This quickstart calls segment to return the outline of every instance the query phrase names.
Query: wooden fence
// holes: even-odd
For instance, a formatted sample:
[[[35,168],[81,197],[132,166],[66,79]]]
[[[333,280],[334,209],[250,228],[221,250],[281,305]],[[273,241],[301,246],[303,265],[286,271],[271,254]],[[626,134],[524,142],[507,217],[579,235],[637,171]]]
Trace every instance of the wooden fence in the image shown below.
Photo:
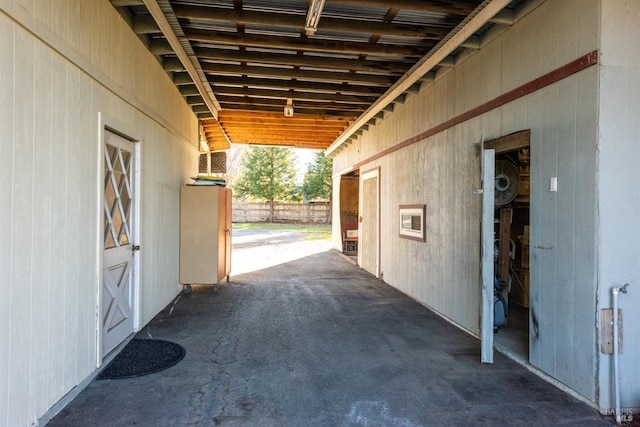
[[[291,203],[289,204],[277,203],[274,206],[274,222],[285,223],[308,223],[325,224],[330,220],[329,203]],[[232,209],[232,222],[242,223],[267,222],[269,215],[269,203],[249,203],[233,200]]]

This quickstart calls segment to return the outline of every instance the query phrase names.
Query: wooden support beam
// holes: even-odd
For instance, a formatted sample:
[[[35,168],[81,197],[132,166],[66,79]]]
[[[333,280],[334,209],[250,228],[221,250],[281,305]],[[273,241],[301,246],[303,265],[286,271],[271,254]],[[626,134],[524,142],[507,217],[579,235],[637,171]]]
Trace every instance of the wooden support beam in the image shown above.
[[[330,141],[337,135],[333,134],[315,134],[311,132],[302,132],[282,134],[283,133],[276,133],[260,132],[255,130],[242,130],[227,128],[224,129],[231,140],[238,139],[258,138],[262,140],[284,141],[299,140],[303,140],[309,142],[321,142]]]
[[[337,69],[375,73],[384,73],[388,75],[402,75],[411,68],[411,63],[396,61],[376,61],[364,59],[334,58],[330,58],[305,54],[297,55],[269,52],[270,53],[242,50],[217,49],[204,47],[197,47],[193,49],[201,61],[212,60],[220,60],[253,63],[259,63],[289,65],[299,67],[321,67],[327,69]]]
[[[245,24],[254,24],[301,29],[305,27],[305,16],[292,14],[246,11],[248,10],[222,8],[210,6],[189,6],[176,4],[173,8],[175,15],[179,18],[209,22],[230,21],[241,22]],[[425,39],[440,40],[453,28],[442,28],[405,24],[392,24],[362,20],[335,18],[323,16],[318,25],[318,30],[325,30],[405,37],[414,37],[418,39]]]
[[[186,33],[186,37],[193,42],[210,43],[258,47],[279,49],[343,53],[348,52],[360,54],[384,55],[392,57],[420,57],[424,55],[433,47],[435,43],[429,43],[410,45],[397,45],[375,44],[360,42],[347,42],[314,38],[304,39],[300,38],[267,36],[216,31],[191,30]]]
[[[159,27],[156,23],[153,17],[149,15],[141,16],[134,17],[132,29],[138,35],[145,34],[149,34],[162,33]]]
[[[191,84],[192,85],[184,85],[178,86],[180,93],[184,96],[194,95],[198,95],[199,93],[197,88],[195,85]]]
[[[507,25],[512,25],[515,23],[515,19],[514,14],[512,10],[504,9],[503,10],[496,14],[491,20],[492,23]]]
[[[314,82],[285,79],[273,79],[229,76],[208,76],[212,88],[214,92],[222,86],[241,86],[278,89],[279,88],[299,90],[307,90],[317,92],[352,94],[381,95],[386,90],[386,86],[382,85],[375,85],[369,86],[350,83],[332,83]],[[188,84],[193,82],[187,81],[178,75],[174,73],[174,84]]]
[[[460,46],[468,49],[479,50],[481,47],[481,43],[482,39],[479,37],[474,35],[465,40]]]
[[[517,150],[521,148],[526,148],[530,146],[530,130],[526,130],[517,132],[492,140],[484,142],[484,148],[489,149],[494,149],[497,154]]]
[[[282,113],[277,113],[259,112],[244,110],[221,110],[219,116],[220,123],[233,120],[244,121],[250,121],[259,123],[282,122],[284,118]],[[324,123],[346,125],[349,123],[349,119],[343,117],[339,117],[315,115],[297,115],[292,118],[287,118],[286,122],[297,122],[312,125],[322,126]]]
[[[205,63],[200,64],[205,72],[216,76],[223,75],[230,75],[232,76],[241,75],[262,77],[264,76],[280,78],[293,78],[304,81],[311,80],[315,80],[325,82],[350,82],[362,84],[380,85],[391,86],[397,79],[397,77],[378,74],[373,74],[342,72],[304,70],[291,68],[269,67],[241,65],[221,64]],[[163,62],[166,71],[181,71],[177,70],[167,69]]]
[[[378,96],[354,95],[349,95],[330,93],[321,93],[308,91],[290,90],[283,90],[263,89],[239,87],[235,87],[215,86],[214,91],[217,96],[228,95],[259,97],[282,99],[292,98],[295,104],[296,100],[309,100],[328,101],[342,103],[370,104],[376,100]]]
[[[351,111],[343,111],[327,108],[295,108],[295,115],[311,115],[338,116],[344,117],[353,120],[359,115]],[[276,112],[283,114],[283,106],[262,106],[259,108],[255,108],[255,111],[262,112]],[[226,105],[224,109],[233,110],[246,110],[249,106],[245,104],[233,104],[231,105]]]
[[[227,109],[231,105],[239,105],[259,107],[262,106],[274,106],[283,110],[284,104],[281,100],[264,98],[250,98],[230,96],[217,96],[218,101]],[[326,103],[307,101],[298,101],[294,106],[295,111],[299,108],[314,109],[330,109],[338,111],[344,111],[351,112],[355,115],[359,114],[367,108],[363,105],[349,104]]]
[[[169,55],[174,54],[174,51],[166,39],[153,38],[150,43],[149,48],[150,52],[154,55],[158,56],[163,55]]]
[[[440,61],[437,65],[441,67],[452,68],[455,66],[456,62],[456,58],[453,56],[448,56]]]
[[[313,126],[295,123],[288,124],[284,122],[265,124],[260,124],[253,122],[222,121],[223,126],[236,129],[250,130],[251,129],[264,129],[270,132],[278,131],[281,132],[307,132],[311,131],[320,133],[333,134],[339,134],[344,128],[344,126]]]
[[[188,73],[184,72],[175,72],[177,73],[173,73],[173,83],[176,85],[193,85],[194,83],[193,79],[192,79]]]
[[[205,105],[204,99],[199,95],[195,95],[193,96],[186,96],[185,98],[185,102],[186,100],[187,104],[192,106],[195,105]]]

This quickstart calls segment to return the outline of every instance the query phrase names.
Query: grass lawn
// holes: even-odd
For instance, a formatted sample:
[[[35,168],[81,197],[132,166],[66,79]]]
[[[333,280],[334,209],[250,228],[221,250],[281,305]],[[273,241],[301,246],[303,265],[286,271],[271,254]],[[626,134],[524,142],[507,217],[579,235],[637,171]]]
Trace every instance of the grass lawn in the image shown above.
[[[287,230],[292,230],[300,233],[304,235],[306,239],[313,240],[331,240],[331,225],[294,224],[271,223],[232,223],[232,230],[253,229]]]

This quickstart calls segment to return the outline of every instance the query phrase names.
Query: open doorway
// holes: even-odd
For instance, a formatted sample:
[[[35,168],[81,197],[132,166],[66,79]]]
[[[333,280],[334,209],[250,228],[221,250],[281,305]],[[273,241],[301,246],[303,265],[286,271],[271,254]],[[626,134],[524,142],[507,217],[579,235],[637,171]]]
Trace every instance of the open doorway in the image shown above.
[[[358,232],[359,200],[359,170],[356,170],[341,176],[340,185],[340,224],[342,244],[342,252],[357,262],[359,237]]]
[[[486,143],[487,148],[495,148],[494,254],[495,274],[498,279],[502,279],[504,288],[496,291],[506,304],[506,319],[505,324],[497,328],[494,337],[495,346],[506,351],[525,362],[529,361],[529,269],[530,201],[531,197],[530,188],[530,131],[523,131]]]

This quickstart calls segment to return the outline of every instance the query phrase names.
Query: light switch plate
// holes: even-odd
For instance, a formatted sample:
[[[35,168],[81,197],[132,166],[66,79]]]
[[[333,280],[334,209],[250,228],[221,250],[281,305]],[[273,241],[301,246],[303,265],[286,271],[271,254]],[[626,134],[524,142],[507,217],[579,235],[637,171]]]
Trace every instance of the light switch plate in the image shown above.
[[[550,180],[550,192],[557,192],[557,189],[558,181],[557,177],[551,177]]]

